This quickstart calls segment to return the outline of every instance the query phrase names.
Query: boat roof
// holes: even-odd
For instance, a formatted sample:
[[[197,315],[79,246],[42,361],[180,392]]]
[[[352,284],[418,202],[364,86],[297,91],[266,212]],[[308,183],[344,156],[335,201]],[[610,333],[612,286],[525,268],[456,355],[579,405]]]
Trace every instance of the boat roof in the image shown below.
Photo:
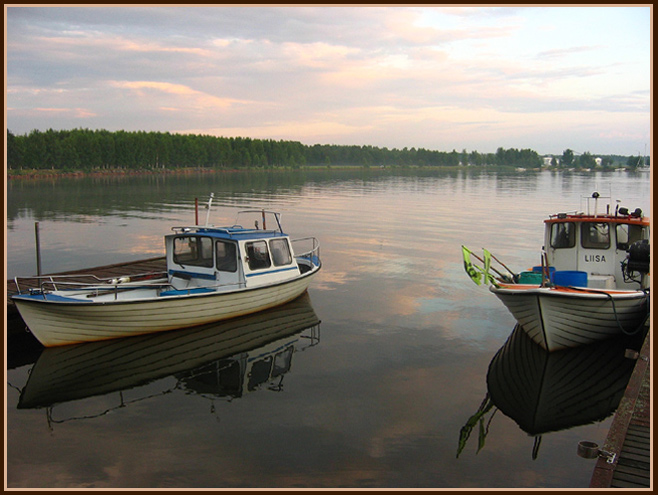
[[[616,214],[603,214],[593,215],[581,213],[557,213],[559,214],[552,215],[543,222],[548,223],[567,222],[607,222],[611,223],[635,225],[646,226],[650,226],[650,218],[642,216],[634,216],[634,214],[624,215]]]
[[[278,237],[287,237],[281,226],[280,220],[281,214],[278,212],[260,209],[239,210],[234,224],[230,226],[216,226],[208,224],[202,225],[172,227],[173,234],[168,235],[201,235],[224,239],[241,240],[245,240],[260,239]],[[255,221],[255,227],[245,228],[243,224],[251,225],[254,219]],[[276,229],[267,229],[267,225],[275,225]]]
[[[581,211],[566,212],[549,215],[549,218],[544,221],[548,224],[568,221],[571,222],[586,222],[595,223],[603,222],[633,225],[650,226],[650,218],[643,215],[642,209],[638,208],[631,212],[629,208],[617,206],[611,214],[612,207],[611,203],[612,195],[608,196],[602,196],[596,191],[589,196],[583,196],[581,199]],[[583,200],[586,204],[587,214],[583,209]],[[598,208],[602,208],[601,213],[596,212]],[[617,203],[621,202],[617,199]],[[593,208],[594,213],[591,212]]]
[[[182,226],[180,227],[172,227],[173,235],[201,235],[224,239],[241,240],[246,240],[279,237],[287,237],[287,235],[278,230],[249,229],[239,226],[220,227],[210,226]]]

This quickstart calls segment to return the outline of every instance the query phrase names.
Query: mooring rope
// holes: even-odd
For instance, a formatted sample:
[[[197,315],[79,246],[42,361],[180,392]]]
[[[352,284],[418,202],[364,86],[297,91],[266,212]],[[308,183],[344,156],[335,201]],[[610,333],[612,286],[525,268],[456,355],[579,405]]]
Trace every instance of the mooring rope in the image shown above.
[[[618,328],[626,335],[632,336],[638,333],[642,328],[645,324],[650,315],[649,292],[645,289],[641,289],[645,296],[647,311],[646,316],[640,325],[636,329],[632,331],[628,331],[622,326],[620,322],[617,314],[615,302],[613,297],[608,293],[603,293],[610,299]]]

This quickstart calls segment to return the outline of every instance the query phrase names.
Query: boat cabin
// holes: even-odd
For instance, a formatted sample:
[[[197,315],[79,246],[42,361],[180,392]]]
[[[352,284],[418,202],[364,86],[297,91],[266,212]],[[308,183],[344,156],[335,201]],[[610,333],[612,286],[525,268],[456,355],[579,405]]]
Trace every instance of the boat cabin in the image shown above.
[[[251,288],[284,281],[300,276],[300,268],[296,260],[290,238],[281,230],[278,213],[259,211],[240,212],[241,217],[250,213],[260,215],[251,228],[238,224],[228,227],[201,226],[173,228],[174,233],[165,236],[167,269],[170,282],[176,291],[234,290],[240,288]],[[273,216],[272,221],[267,223],[266,215]],[[267,229],[268,224],[276,226],[272,229]]]
[[[631,280],[623,268],[633,247],[640,241],[650,242],[650,219],[644,216],[640,209],[630,212],[625,208],[617,208],[614,213],[610,213],[609,209],[603,214],[593,213],[560,213],[545,220],[545,231],[544,248],[547,258],[547,263],[551,270],[578,272],[586,275],[586,287],[604,289],[638,289],[638,282],[643,287],[649,287],[648,254],[646,261],[647,273],[639,273]],[[593,195],[594,200],[599,197]]]

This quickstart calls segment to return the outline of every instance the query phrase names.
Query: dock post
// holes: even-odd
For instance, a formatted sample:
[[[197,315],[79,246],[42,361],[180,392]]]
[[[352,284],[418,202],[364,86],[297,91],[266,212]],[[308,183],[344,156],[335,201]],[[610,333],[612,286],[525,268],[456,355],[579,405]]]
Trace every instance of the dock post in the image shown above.
[[[37,276],[41,276],[41,264],[40,245],[39,226],[39,222],[35,222],[35,229],[36,251],[37,272]]]

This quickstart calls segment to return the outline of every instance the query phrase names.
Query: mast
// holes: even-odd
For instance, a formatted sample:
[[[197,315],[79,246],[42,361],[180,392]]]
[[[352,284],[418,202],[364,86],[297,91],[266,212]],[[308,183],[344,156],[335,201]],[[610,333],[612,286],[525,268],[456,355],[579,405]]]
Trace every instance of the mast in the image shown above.
[[[209,219],[211,206],[214,196],[214,192],[213,194],[211,191],[210,196],[208,203],[206,207],[208,211],[207,210],[207,214],[205,226],[208,227],[209,225]]]

